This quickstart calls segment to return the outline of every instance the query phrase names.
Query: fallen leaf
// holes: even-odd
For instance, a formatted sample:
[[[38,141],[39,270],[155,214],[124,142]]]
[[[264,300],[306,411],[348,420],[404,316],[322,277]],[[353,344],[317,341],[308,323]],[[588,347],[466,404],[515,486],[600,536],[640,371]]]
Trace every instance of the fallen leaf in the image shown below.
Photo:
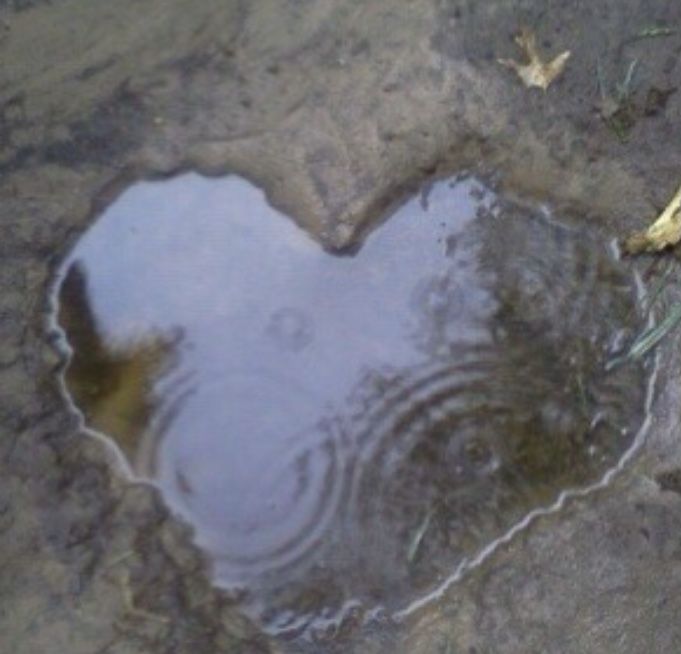
[[[676,244],[681,240],[681,185],[673,198],[664,210],[650,227],[645,231],[632,234],[623,242],[623,248],[626,254],[635,254],[643,252],[655,252]]]
[[[527,88],[538,87],[545,91],[557,76],[562,72],[571,53],[567,51],[563,52],[548,63],[544,63],[539,56],[537,49],[535,36],[530,30],[524,29],[515,37],[515,41],[527,57],[529,63],[523,64],[511,59],[498,59],[498,63],[515,71]]]

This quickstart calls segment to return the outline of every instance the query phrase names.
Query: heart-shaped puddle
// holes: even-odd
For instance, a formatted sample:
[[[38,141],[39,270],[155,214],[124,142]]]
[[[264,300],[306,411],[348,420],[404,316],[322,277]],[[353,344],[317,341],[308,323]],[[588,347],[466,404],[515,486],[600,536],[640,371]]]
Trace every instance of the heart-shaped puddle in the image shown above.
[[[355,256],[331,256],[270,206],[258,189],[238,177],[212,180],[189,174],[164,182],[140,182],[123,194],[83,237],[63,265],[58,280],[58,320],[73,351],[65,376],[68,391],[90,427],[113,438],[137,475],[157,483],[168,503],[196,528],[196,540],[213,561],[217,584],[241,591],[245,604],[273,629],[299,628],[316,619],[325,620],[352,604],[396,610],[442,581],[465,557],[473,556],[536,508],[552,504],[563,490],[594,483],[630,448],[644,414],[645,374],[633,364],[606,371],[605,363],[615,347],[637,330],[636,284],[589,231],[558,223],[544,212],[501,200],[475,180],[437,182],[425,197],[412,199],[371,235]]]

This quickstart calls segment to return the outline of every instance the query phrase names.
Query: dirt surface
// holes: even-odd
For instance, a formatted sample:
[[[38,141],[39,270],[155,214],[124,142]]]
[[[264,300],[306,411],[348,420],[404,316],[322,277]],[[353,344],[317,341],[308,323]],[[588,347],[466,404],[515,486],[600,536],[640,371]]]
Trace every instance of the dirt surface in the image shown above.
[[[52,271],[100,209],[133,179],[191,168],[210,174],[238,172],[265,188],[271,199],[331,249],[346,247],[427,177],[468,169],[491,180],[501,192],[550,203],[566,220],[597,222],[605,240],[647,223],[672,196],[681,175],[681,92],[670,93],[680,80],[681,33],[635,40],[630,37],[651,25],[681,25],[681,6],[662,0],[602,0],[590,3],[356,0],[218,1],[159,0],[94,3],[87,0],[20,1],[0,2],[0,210],[4,227],[0,246],[0,563],[0,650],[18,654],[183,652],[402,652],[432,654],[518,652],[671,652],[681,650],[681,496],[676,482],[681,467],[678,336],[662,344],[650,427],[642,449],[609,486],[534,522],[435,601],[397,624],[350,625],[341,634],[319,633],[306,642],[272,642],[241,616],[231,600],[212,588],[188,532],[171,517],[151,489],[126,483],[101,443],[83,436],[76,418],[67,412],[54,379],[62,363],[45,322]],[[551,56],[567,48],[574,52],[564,73],[546,93],[526,90],[495,58],[520,56],[511,39],[521,24],[535,29],[540,47]],[[612,102],[604,109],[597,82],[598,61],[610,95],[634,59],[638,61],[629,97],[612,113]],[[660,313],[680,293],[672,285],[658,304]],[[646,272],[652,258],[630,263]]]

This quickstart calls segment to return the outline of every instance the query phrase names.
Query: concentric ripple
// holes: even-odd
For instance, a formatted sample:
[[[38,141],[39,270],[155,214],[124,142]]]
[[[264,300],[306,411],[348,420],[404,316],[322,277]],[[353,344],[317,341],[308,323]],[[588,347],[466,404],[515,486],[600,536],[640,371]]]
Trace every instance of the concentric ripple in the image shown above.
[[[63,265],[56,283],[55,312],[72,352],[64,384],[90,429],[112,438],[135,475],[158,485],[170,506],[196,528],[196,541],[212,560],[216,582],[233,592],[272,631],[295,633],[342,619],[346,610],[400,609],[437,585],[466,557],[472,557],[536,509],[551,505],[564,490],[584,487],[601,478],[630,447],[643,420],[647,372],[637,363],[610,368],[606,365],[642,326],[637,311],[637,285],[596,233],[555,219],[547,210],[504,200],[473,179],[437,182],[427,194],[404,205],[351,256],[331,256],[268,205],[260,191],[237,177],[212,180],[189,174],[164,183],[138,183],[121,196],[82,239]]]
[[[153,449],[156,459],[150,476],[157,479],[171,500],[189,519],[203,525],[198,540],[214,557],[222,582],[236,587],[255,582],[259,576],[274,568],[279,572],[300,563],[318,548],[339,503],[343,462],[340,456],[332,425],[314,421],[319,399],[298,388],[294,380],[278,377],[260,370],[247,373],[231,371],[173,407],[171,420],[164,411],[159,414],[159,444]],[[310,416],[297,430],[290,424],[292,416]]]

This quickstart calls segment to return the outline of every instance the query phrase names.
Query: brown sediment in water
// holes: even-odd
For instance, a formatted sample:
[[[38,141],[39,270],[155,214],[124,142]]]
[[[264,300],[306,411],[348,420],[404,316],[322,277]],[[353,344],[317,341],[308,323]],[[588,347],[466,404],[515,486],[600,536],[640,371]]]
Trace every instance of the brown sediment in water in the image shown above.
[[[550,504],[566,489],[593,483],[627,450],[643,418],[645,377],[638,363],[606,372],[614,348],[636,331],[636,284],[596,236],[561,223],[545,211],[504,200],[475,180],[437,182],[421,200],[412,199],[370,236],[354,256],[333,257],[266,204],[262,193],[240,178],[213,180],[187,175],[165,182],[141,182],[122,195],[82,239],[62,267],[59,289],[59,321],[73,350],[65,384],[89,426],[111,437],[125,453],[135,474],[157,483],[170,505],[196,528],[196,540],[214,561],[216,583],[243,592],[246,606],[274,631],[298,630],[341,612],[348,602],[399,609],[537,508]],[[431,516],[414,552],[409,547],[427,515]]]

